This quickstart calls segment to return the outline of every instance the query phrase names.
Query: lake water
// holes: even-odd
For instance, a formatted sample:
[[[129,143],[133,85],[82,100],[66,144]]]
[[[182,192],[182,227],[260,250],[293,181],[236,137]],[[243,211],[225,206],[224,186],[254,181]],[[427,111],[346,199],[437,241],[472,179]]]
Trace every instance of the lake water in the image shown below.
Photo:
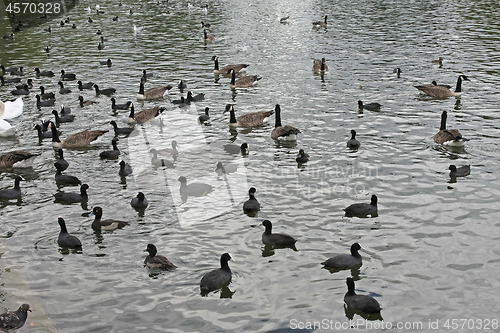
[[[96,15],[95,2],[81,1],[64,15],[71,23],[60,28],[58,19],[16,33],[14,40],[0,39],[0,62],[7,67],[21,65],[35,82],[35,92],[42,83],[48,91],[58,91],[58,77],[37,79],[32,69],[75,72],[78,80],[115,88],[118,104],[132,99],[137,111],[158,105],[167,107],[159,120],[144,123],[131,138],[118,137],[123,159],[131,164],[135,174],[121,181],[116,161],[100,161],[99,151],[111,149],[112,130],[88,150],[64,150],[71,167],[64,173],[74,175],[90,185],[88,204],[62,205],[53,201],[55,152],[48,139],[39,143],[33,124],[52,117],[50,108],[37,109],[33,92],[25,98],[24,114],[10,122],[18,127],[15,138],[0,138],[1,152],[23,149],[40,154],[32,169],[4,170],[0,176],[0,188],[11,188],[15,175],[22,174],[22,200],[0,203],[2,309],[13,309],[27,301],[33,309],[22,331],[57,332],[261,332],[279,329],[312,328],[316,322],[316,331],[347,331],[347,325],[364,329],[359,314],[349,323],[343,303],[346,276],[354,275],[357,293],[375,296],[381,305],[384,324],[403,324],[401,331],[433,331],[434,322],[443,330],[455,328],[480,332],[482,327],[498,328],[500,175],[499,122],[498,113],[500,6],[496,1],[265,1],[250,3],[243,1],[210,2],[206,15],[200,8],[205,2],[158,3],[125,1],[121,7],[115,1],[99,2],[102,14]],[[90,90],[79,92],[75,81],[67,81],[72,94],[56,96],[56,106],[69,105],[77,120],[60,126],[62,137],[86,129],[112,129],[108,122],[115,119],[122,128],[129,111],[112,112],[109,99]],[[237,114],[270,110],[281,104],[283,124],[293,125],[302,131],[296,143],[279,144],[270,139],[274,116],[267,125],[249,130],[230,130],[224,106],[232,102]],[[198,285],[203,274],[218,267],[223,252],[231,252],[233,279],[228,288],[202,298]],[[254,88],[230,90],[228,77],[214,77],[212,55],[217,55],[221,64],[248,63],[247,74],[263,77]],[[319,264],[335,254],[347,252],[354,241],[363,245],[361,269],[331,273]],[[459,74],[467,75],[461,98],[434,99],[422,94],[412,86],[436,81],[454,86]],[[274,222],[273,230],[297,237],[296,249],[265,249],[261,240],[263,218]],[[469,141],[457,151],[433,143],[444,110],[448,111],[448,127],[458,129]],[[171,83],[169,97],[161,101],[135,101],[143,68],[154,75],[145,88]],[[94,205],[103,207],[104,217],[125,220],[131,224],[113,232],[94,233],[88,213]],[[168,272],[149,271],[143,266],[146,244],[152,243],[179,268]],[[149,148],[169,148],[173,139],[180,143],[174,169],[151,167]],[[346,218],[342,209],[355,202],[369,202],[372,193],[379,197],[378,218]],[[81,238],[83,251],[64,253],[57,246],[58,215],[65,218],[69,232]],[[178,176],[211,184],[215,190],[204,197],[180,197]],[[204,93],[206,99],[183,109],[169,102],[182,96],[176,86],[182,78],[193,93]],[[242,205],[252,185],[263,208],[254,219],[243,214]],[[447,166],[471,164],[471,175],[452,182],[448,175]],[[130,208],[130,199],[141,190],[150,203],[143,215]],[[226,154],[223,144],[248,142],[249,156]],[[217,161],[237,164],[237,172],[219,176],[214,172]],[[345,148],[352,128],[356,130],[362,147],[355,152]],[[329,70],[322,75],[312,72],[313,60],[325,57]],[[210,22],[214,43],[204,44],[200,21]],[[382,103],[380,111],[358,111],[357,101]],[[308,163],[298,166],[294,158],[301,147],[312,156]],[[206,125],[198,125],[197,118],[208,105],[212,120]],[[13,100],[10,85],[0,88],[0,100]],[[321,20],[328,14],[328,29],[312,29],[312,22]],[[104,50],[98,50],[97,28],[107,39]],[[98,103],[79,108],[78,94]],[[3,17],[1,36],[10,32],[7,17]],[[111,58],[113,67],[100,66],[99,62]],[[400,79],[392,71],[399,66],[402,71]],[[443,57],[442,67],[430,61]],[[64,187],[63,191],[77,191],[77,187]],[[290,15],[285,25],[278,19]],[[42,31],[50,25],[52,34]]]

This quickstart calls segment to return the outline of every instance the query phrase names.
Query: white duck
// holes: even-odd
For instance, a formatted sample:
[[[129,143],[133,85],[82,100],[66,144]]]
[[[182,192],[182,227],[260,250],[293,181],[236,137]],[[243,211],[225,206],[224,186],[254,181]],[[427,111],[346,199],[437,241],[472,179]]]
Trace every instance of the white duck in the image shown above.
[[[0,101],[0,119],[12,119],[22,115],[24,103],[21,96],[13,102],[8,101],[4,103]]]

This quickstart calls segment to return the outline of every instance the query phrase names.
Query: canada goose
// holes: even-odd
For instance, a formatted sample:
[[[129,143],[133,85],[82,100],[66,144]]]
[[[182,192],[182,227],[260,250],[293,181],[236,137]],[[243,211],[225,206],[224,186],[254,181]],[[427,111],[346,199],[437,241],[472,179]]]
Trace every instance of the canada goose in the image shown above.
[[[317,21],[312,23],[313,25],[313,27],[318,28],[327,28],[327,17],[329,16],[325,15],[324,20],[325,21]]]
[[[76,80],[76,74],[72,73],[67,73],[63,70],[61,70],[61,80]]]
[[[112,231],[118,228],[122,228],[128,224],[128,222],[119,220],[109,219],[102,220],[103,209],[97,205],[88,216],[95,216],[94,220],[91,226],[94,231]]]
[[[240,116],[236,119],[233,105],[228,104],[225,111],[226,113],[229,109],[230,115],[229,127],[251,127],[260,126],[264,124],[267,120],[267,118],[271,116],[274,112],[273,110],[269,111],[261,111],[245,114]]]
[[[256,189],[253,187],[251,187],[248,192],[249,194],[249,198],[243,205],[243,209],[244,213],[249,214],[256,214],[259,210],[260,212],[260,204],[256,198],[255,199],[255,195]]]
[[[87,100],[85,101],[83,97],[84,96],[79,96],[78,100],[79,98],[80,107],[88,106],[97,103],[94,101]]]
[[[113,66],[112,65],[112,63],[111,59],[106,59],[108,60],[100,61],[99,60],[100,64],[101,65],[105,65],[109,67]]]
[[[454,129],[450,130],[446,129],[447,111],[443,111],[441,117],[441,124],[439,132],[435,134],[434,139],[435,143],[442,144],[452,146],[464,146],[464,141],[468,141],[468,139],[463,138],[459,131]]]
[[[279,104],[276,104],[275,109],[275,127],[271,134],[271,138],[275,140],[281,139],[287,141],[296,141],[296,134],[302,133],[297,128],[290,126],[282,126],[281,121],[281,109]]]
[[[444,87],[448,89],[449,89],[453,88],[449,85],[438,85],[436,81],[432,81],[431,84],[434,86],[439,86]]]
[[[443,97],[460,96],[462,89],[462,81],[471,81],[464,75],[459,75],[457,82],[456,87],[454,92],[447,88],[443,86],[439,85],[426,85],[414,86],[418,89],[428,95],[434,97]]]
[[[211,60],[214,61],[214,74],[222,74],[224,75],[229,74],[229,70],[233,69],[236,73],[238,73],[250,65],[245,64],[241,64],[227,65],[220,69],[219,70],[219,66],[218,57],[214,55]]]
[[[360,146],[360,142],[355,138],[356,136],[356,132],[355,130],[351,130],[351,138],[347,143],[347,147],[354,150],[359,148]]]
[[[168,260],[165,256],[157,254],[157,250],[156,246],[152,244],[148,244],[146,250],[149,254],[145,259],[144,261],[144,265],[145,265],[149,268],[170,269],[174,269],[178,266],[176,266]]]
[[[157,106],[152,108],[146,109],[134,114],[134,117],[135,121],[139,123],[143,123],[158,116],[160,114],[166,109],[162,107]]]
[[[377,103],[362,104],[364,103],[360,100],[358,102],[358,106],[360,110],[365,109],[372,111],[377,111],[381,108],[381,104]]]
[[[397,78],[400,78],[400,75],[402,72],[400,68],[395,68],[397,69],[393,69],[395,70],[392,72],[397,74]]]
[[[43,76],[50,77],[54,76],[54,72],[52,71],[40,71],[40,69],[39,68],[35,68],[34,71],[36,72],[36,76],[38,77]]]
[[[44,86],[40,86],[39,88],[41,92],[40,97],[45,100],[46,99],[54,99],[55,97],[55,93],[53,92],[45,92],[45,88]]]
[[[53,106],[55,102],[55,99],[50,99],[43,101],[41,101],[41,99],[40,95],[36,94],[38,95],[35,96],[37,101],[36,104],[37,108]]]
[[[172,88],[170,85],[154,87],[149,89],[145,91],[144,88],[144,83],[142,82],[141,81],[139,91],[137,95],[137,100],[150,100],[163,98],[166,92]]]
[[[24,84],[22,89],[16,89],[11,91],[11,94],[14,95],[28,95],[30,93],[28,85]]]
[[[54,148],[81,148],[89,146],[91,142],[95,140],[100,136],[109,131],[107,130],[91,130],[83,131],[73,134],[69,136],[62,142],[60,141],[58,133],[56,128],[54,124],[51,124],[52,138],[52,144]]]
[[[112,103],[111,108],[114,110],[128,110],[132,103],[131,101],[127,101],[126,103],[120,104],[116,104],[116,99],[113,97],[110,99]]]
[[[112,144],[113,150],[102,151],[99,155],[101,159],[116,159],[119,157],[120,153],[120,151],[117,146],[117,142],[114,138],[112,141]]]
[[[299,163],[305,163],[309,161],[309,154],[305,153],[306,152],[302,149],[300,149],[298,154],[296,158],[296,162]]]
[[[237,81],[235,75],[235,73],[236,73],[234,69],[230,69],[229,72],[231,76],[230,88],[242,88],[249,87],[256,83],[256,82],[262,78],[255,75],[247,76],[240,77]]]
[[[14,168],[12,167],[24,168],[31,167],[34,160],[40,154],[34,154],[24,151],[19,150],[10,152],[0,155],[0,168]]]
[[[210,34],[209,35],[205,29],[203,30],[204,36],[204,41],[206,42],[210,42],[214,40],[215,40],[215,39],[214,35]]]
[[[209,112],[209,107],[207,107],[205,108],[205,112],[204,114],[199,116],[198,119],[200,123],[202,123],[209,120],[210,119]]]
[[[442,65],[443,58],[441,57],[438,58],[438,59],[430,61],[433,63],[436,63],[440,65],[441,67]]]
[[[455,165],[450,165],[448,169],[450,170],[450,173],[449,174],[450,178],[463,177],[464,177],[470,174],[470,165],[464,165],[457,168]]]
[[[97,84],[94,84],[94,88],[96,93],[96,95],[100,95],[100,94],[104,95],[109,96],[115,93],[116,91],[116,89],[114,88],[109,88],[103,89],[101,90]]]
[[[79,81],[77,82],[79,90],[89,89],[89,90],[93,88],[94,84],[95,83],[89,82],[84,84],[84,83],[81,82],[83,81]]]
[[[113,119],[110,123],[113,126],[114,130],[115,136],[120,135],[127,135],[131,134],[134,130],[134,128],[132,127],[127,127],[119,128],[117,124]]]
[[[348,277],[346,280],[346,285],[347,283],[348,290],[344,297],[344,301],[347,306],[355,310],[360,311],[364,313],[369,313],[373,314],[380,313],[381,309],[380,305],[376,299],[370,296],[364,295],[357,295],[355,291],[355,283],[352,277]]]
[[[346,217],[354,217],[352,216],[361,217],[368,217],[366,216],[370,215],[373,217],[377,215],[378,211],[377,204],[378,199],[376,195],[372,195],[371,197],[371,201],[369,204],[365,203],[358,203],[352,204],[346,208],[344,209]]]
[[[73,122],[75,117],[75,115],[69,114],[60,116],[57,111],[58,110],[53,110],[52,113],[55,117],[55,120],[56,124],[62,123]]]
[[[23,103],[22,97],[18,97],[15,101],[11,102],[12,101],[6,101],[5,103],[0,101],[0,119],[12,119],[17,117],[21,115],[23,111],[24,105],[24,101]]]
[[[328,71],[328,67],[325,62],[326,61],[325,58],[320,59],[322,60],[316,59],[314,61],[312,70],[318,72]]]
[[[153,73],[149,73],[145,70],[142,70],[143,74],[141,78],[141,81],[146,82],[147,80],[148,79],[154,76],[154,74]]]
[[[11,83],[19,83],[21,82],[21,78],[17,78],[5,79],[4,76],[0,76],[0,81],[2,85],[8,84]]]
[[[63,82],[59,81],[58,84],[60,86],[59,93],[62,94],[66,94],[71,93],[71,90],[69,88],[65,88]]]

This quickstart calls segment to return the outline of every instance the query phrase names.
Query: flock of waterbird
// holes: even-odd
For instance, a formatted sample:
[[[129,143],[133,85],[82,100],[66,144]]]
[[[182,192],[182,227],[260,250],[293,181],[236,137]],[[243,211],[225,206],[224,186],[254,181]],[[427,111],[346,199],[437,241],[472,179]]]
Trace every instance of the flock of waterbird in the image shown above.
[[[53,110],[54,120],[47,120],[33,126],[37,131],[39,140],[51,139],[53,148],[57,150],[59,159],[55,161],[55,180],[58,186],[80,185],[80,192],[58,192],[54,194],[56,202],[70,203],[87,202],[89,185],[83,184],[77,177],[61,173],[70,165],[64,158],[63,149],[85,148],[109,130],[87,130],[72,134],[60,141],[60,124],[76,121],[70,107],[61,106],[61,111]],[[0,102],[0,137],[16,136],[16,128],[6,121],[18,117],[23,113],[24,99],[32,94],[37,79],[57,76],[53,71],[34,68],[34,76],[21,83],[21,78],[27,74],[24,66],[5,68],[0,64],[2,86],[8,88],[17,83],[11,94],[19,97],[13,101]],[[110,121],[115,134],[112,144],[113,149],[99,153],[101,159],[118,159],[120,155],[117,138],[129,136],[134,130],[134,124],[146,122],[162,114],[166,107],[158,106],[135,113],[133,101],[118,104],[113,96],[117,89],[111,88],[100,89],[99,85],[92,82],[85,83],[79,80],[76,90],[94,90],[97,96],[104,95],[110,97],[112,110],[131,110],[126,122],[131,126],[119,127],[115,120]],[[270,116],[275,115],[275,125],[270,134],[273,140],[296,141],[300,130],[292,126],[281,124],[281,106],[276,103],[274,110],[249,113],[236,117],[234,105],[227,104],[224,113],[229,112],[229,126],[233,128],[250,128],[264,125]],[[250,88],[262,78],[256,75],[242,75],[249,64],[233,64],[220,67],[218,57],[213,55],[214,68],[212,73],[230,78],[229,89]],[[202,295],[229,285],[232,277],[228,262],[234,260],[231,254],[225,252],[220,258],[220,268],[207,273],[201,278],[200,287]],[[355,293],[354,280],[349,276],[346,280],[348,290],[344,297],[345,304],[355,310],[367,314],[380,314],[381,308],[376,299]],[[40,92],[35,95],[38,110],[54,106],[57,95],[72,94],[72,88],[65,87],[64,82],[77,81],[77,75],[61,69],[58,84],[60,88],[57,92],[46,92],[44,86],[39,86]],[[358,251],[363,248],[357,243],[351,245],[351,253],[338,255],[323,262],[324,267],[333,270],[344,270],[362,266],[362,259]],[[0,169],[7,170],[31,166],[38,153],[16,150],[0,155]],[[418,90],[432,97],[441,98],[460,96],[463,81],[470,81],[465,75],[459,75],[454,92],[449,85],[439,85],[434,81],[430,84],[415,86]],[[139,89],[135,99],[153,101],[167,98],[171,85],[158,86],[146,89],[146,84],[153,74],[144,70],[140,78]],[[295,248],[296,239],[288,235],[272,232],[272,223],[267,219],[260,224],[265,227],[261,242],[274,248]],[[458,131],[446,128],[447,111],[442,111],[440,128],[433,138],[436,143],[451,146],[462,146],[466,140]],[[0,328],[21,328],[30,309],[28,304],[22,304],[17,311],[0,314]],[[111,219],[102,219],[103,208],[94,206],[91,215],[95,217],[91,227],[97,232],[114,230],[126,226],[129,222]],[[356,203],[344,209],[346,216],[368,217],[378,216],[377,195],[372,195],[370,203]],[[154,244],[148,244],[145,251],[149,253],[143,264],[152,269],[173,269],[177,267],[164,256],[159,254]],[[178,178],[180,194],[188,196],[202,196],[214,190],[211,185],[200,183],[187,184],[187,179],[182,176]],[[77,237],[68,233],[64,219],[59,216],[60,231],[57,242],[62,249],[81,249],[82,243]],[[151,163],[156,167],[175,168],[174,162],[158,156],[178,154],[176,140],[169,149],[151,149]],[[254,218],[261,207],[255,196],[256,188],[252,187],[248,190],[249,198],[243,205],[244,213]],[[0,190],[0,200],[13,200],[21,197],[20,182],[25,179],[16,175],[13,188]],[[173,105],[183,107],[204,99],[204,94],[193,95],[189,90],[186,97],[170,101]],[[149,206],[143,191],[139,193],[129,202],[134,209],[143,210]],[[449,165],[450,177],[461,177],[470,174],[470,165],[458,167]],[[224,146],[226,152],[248,154],[248,145],[244,142],[241,146],[231,145]],[[327,61],[323,58],[314,60],[312,70],[321,73],[328,71]],[[211,24],[201,21],[204,43],[215,42],[215,36],[207,32]],[[365,104],[360,100],[357,107],[361,110],[379,111],[382,106],[378,103]],[[133,173],[131,166],[124,161],[120,161],[119,176],[126,177]],[[356,138],[356,132],[353,128],[347,147],[354,150],[359,149],[361,144]],[[301,148],[295,160],[300,164],[308,163],[310,156]],[[313,28],[325,30],[328,26],[326,15],[323,21],[313,22]],[[83,108],[95,103],[78,95],[79,106]],[[198,118],[201,124],[210,120],[209,107]],[[221,174],[230,172],[229,167],[219,162],[216,171]],[[188,86],[181,80],[177,87],[182,92]],[[113,66],[110,58],[99,63],[104,66]],[[105,38],[101,36],[98,48],[104,47]],[[290,16],[280,18],[280,23],[286,23]],[[400,77],[402,70],[398,68],[393,71]],[[441,66],[443,58],[433,61]],[[4,39],[11,39],[14,35],[5,35]],[[202,6],[202,11],[207,11],[209,6]],[[69,23],[69,18],[59,24]],[[101,9],[96,5],[97,15]],[[52,28],[43,29],[50,33]],[[97,35],[103,35],[99,28]],[[94,21],[89,17],[89,23]]]

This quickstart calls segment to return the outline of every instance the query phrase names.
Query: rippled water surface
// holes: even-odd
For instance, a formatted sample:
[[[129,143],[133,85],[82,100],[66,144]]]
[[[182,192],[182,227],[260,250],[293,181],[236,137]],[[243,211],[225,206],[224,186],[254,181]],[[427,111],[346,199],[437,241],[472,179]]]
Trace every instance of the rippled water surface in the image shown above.
[[[118,137],[123,159],[132,164],[134,175],[120,180],[117,162],[99,160],[99,152],[111,148],[112,130],[87,150],[64,150],[70,166],[65,173],[75,175],[91,186],[87,205],[53,203],[55,152],[47,139],[39,143],[32,125],[51,116],[51,108],[37,109],[33,92],[25,98],[24,114],[10,123],[18,126],[15,138],[0,138],[1,152],[23,149],[40,154],[32,169],[4,170],[0,175],[0,189],[11,187],[16,174],[22,174],[22,200],[0,203],[2,307],[12,309],[28,301],[33,310],[23,331],[52,332],[253,332],[296,327],[307,322],[347,323],[343,302],[346,276],[355,275],[357,293],[373,295],[381,303],[384,322],[422,323],[424,331],[430,331],[429,320],[444,325],[447,319],[474,319],[469,331],[480,331],[478,323],[498,318],[500,160],[498,111],[500,8],[496,1],[232,1],[210,2],[207,15],[199,8],[204,2],[173,1],[169,3],[123,1],[123,7],[113,1],[99,2],[104,13],[95,15],[95,2],[82,1],[66,14],[77,28],[52,22],[16,33],[14,40],[0,40],[0,60],[6,67],[22,65],[37,87],[43,84],[48,91],[58,91],[57,78],[36,78],[32,69],[75,72],[79,80],[97,82],[101,88],[115,87],[118,104],[132,99],[137,111],[158,105],[166,107],[161,118],[138,126],[131,138]],[[79,92],[75,81],[66,83],[73,93],[57,96],[56,106],[69,105],[77,121],[61,125],[62,137],[86,129],[111,129],[110,119],[124,126],[128,111],[112,112],[109,98],[90,91]],[[270,138],[274,117],[264,127],[234,131],[228,129],[229,114],[223,112],[226,103],[233,103],[237,114],[274,109],[280,103],[283,123],[299,128],[302,133],[296,143],[279,144]],[[232,252],[232,282],[229,287],[202,298],[198,283],[205,272],[218,267],[221,253]],[[212,55],[217,55],[221,64],[248,63],[247,74],[262,76],[256,87],[231,91],[228,78],[213,75]],[[359,270],[330,273],[319,264],[336,253],[347,253],[353,242],[362,244],[363,265]],[[468,75],[461,98],[434,99],[421,94],[413,86],[432,82],[454,85],[459,74]],[[443,110],[448,111],[448,127],[459,129],[469,140],[462,150],[450,150],[434,143]],[[263,218],[274,222],[274,230],[297,237],[297,249],[265,249],[261,240]],[[170,83],[173,87],[164,101],[135,101],[142,69],[154,74],[145,88]],[[179,268],[168,272],[151,272],[143,266],[146,244],[152,243]],[[88,213],[94,205],[103,207],[104,217],[125,220],[131,224],[113,232],[94,233]],[[379,197],[379,215],[372,218],[346,218],[342,209],[354,202],[368,202],[372,193]],[[173,169],[151,167],[149,148],[168,148],[173,139],[180,143]],[[69,231],[83,242],[83,251],[64,253],[57,247],[58,215],[66,219]],[[180,197],[178,176],[211,184],[215,190],[204,197]],[[168,101],[181,98],[177,84],[182,78],[192,92],[205,94],[205,100],[180,109]],[[241,208],[251,185],[263,207],[255,218],[244,215]],[[451,182],[447,169],[450,164],[471,165],[471,175]],[[130,207],[130,199],[140,190],[145,193],[150,205],[142,215]],[[249,143],[249,156],[226,154],[222,145]],[[237,164],[237,172],[219,176],[214,172],[217,161]],[[345,148],[351,129],[356,129],[362,147],[356,152]],[[215,41],[204,45],[200,21],[210,22]],[[321,75],[311,71],[313,60],[324,57],[330,70]],[[357,101],[382,103],[380,111],[358,111]],[[301,147],[312,156],[309,163],[298,166],[294,158]],[[311,22],[320,20],[328,14],[328,29],[313,30]],[[212,119],[202,126],[196,119],[208,105]],[[78,107],[78,94],[98,103],[84,108]],[[0,88],[0,100],[12,100],[10,85]],[[99,28],[107,39],[104,50],[97,50]],[[98,63],[109,58],[113,60],[110,69]],[[403,70],[400,79],[392,72],[397,66]],[[430,61],[444,57],[442,67]],[[280,17],[290,15],[286,24],[279,24]],[[2,35],[9,32],[4,18]],[[90,15],[83,9],[89,6],[94,10]],[[52,34],[42,31],[51,24]]]

